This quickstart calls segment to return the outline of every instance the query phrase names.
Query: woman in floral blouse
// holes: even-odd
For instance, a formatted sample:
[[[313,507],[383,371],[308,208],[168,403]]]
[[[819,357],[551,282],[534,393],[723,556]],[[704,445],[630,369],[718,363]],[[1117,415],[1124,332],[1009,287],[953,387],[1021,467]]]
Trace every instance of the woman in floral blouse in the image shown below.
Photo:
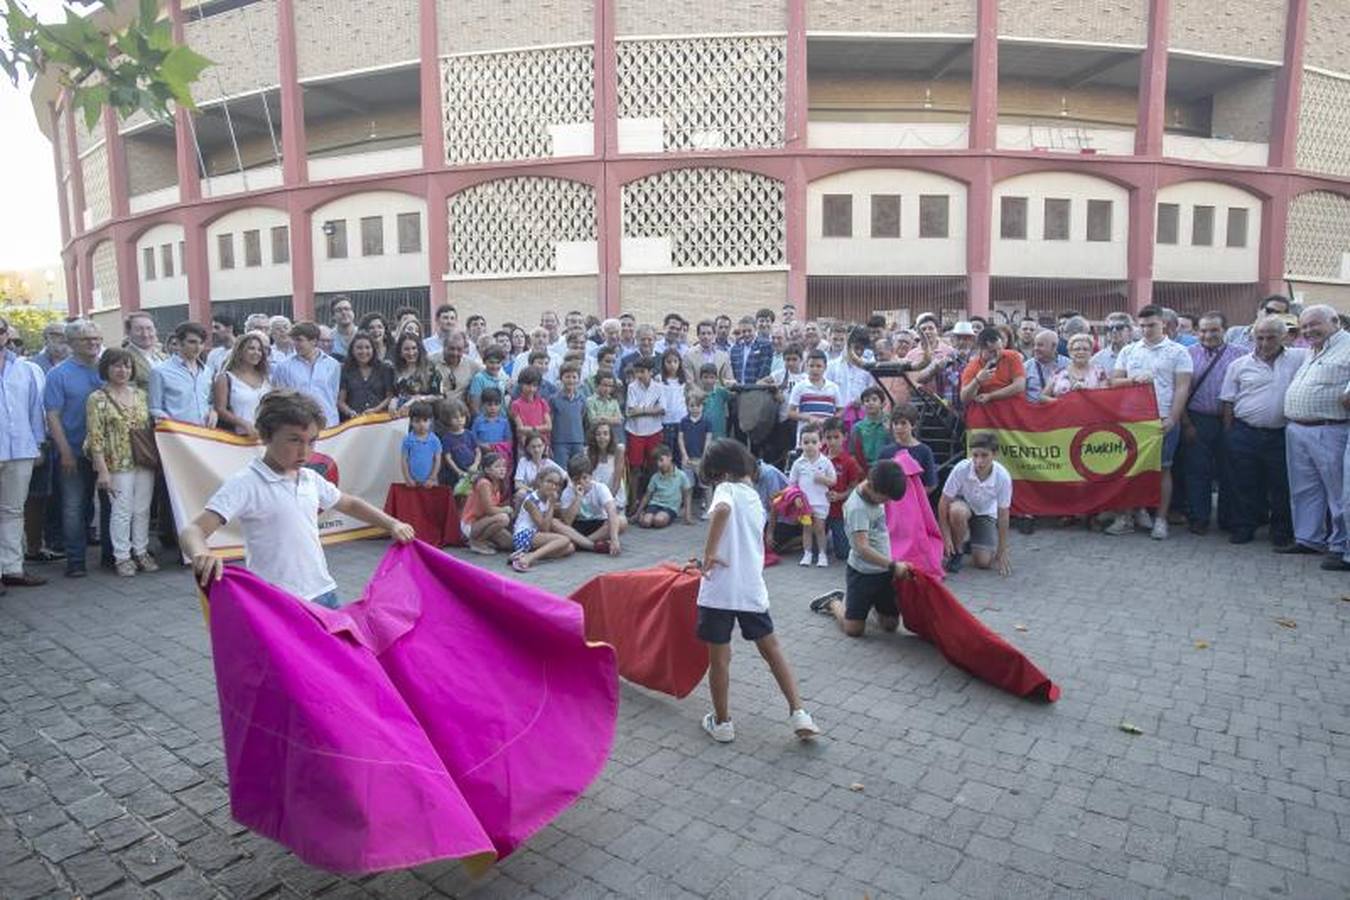
[[[147,394],[132,382],[134,367],[132,355],[123,349],[109,349],[99,358],[99,374],[106,384],[90,394],[86,403],[87,429],[84,451],[92,462],[97,475],[97,484],[110,504],[110,536],[118,576],[134,576],[138,571],[154,571],[159,568],[148,552],[149,519],[155,479],[154,469],[136,465],[132,448],[132,432],[149,427]]]
[[[421,338],[406,332],[395,344],[395,376],[393,409],[400,415],[407,415],[413,403],[419,400],[435,401],[441,398],[441,377],[428,357]]]

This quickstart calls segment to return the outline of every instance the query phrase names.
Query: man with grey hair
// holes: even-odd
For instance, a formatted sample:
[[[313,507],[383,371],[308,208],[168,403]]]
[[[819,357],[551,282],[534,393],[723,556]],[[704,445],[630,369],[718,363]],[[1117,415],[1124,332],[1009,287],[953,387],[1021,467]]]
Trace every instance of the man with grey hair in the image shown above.
[[[268,324],[268,329],[272,347],[270,356],[271,364],[275,366],[294,355],[295,349],[290,334],[292,323],[286,316],[278,315],[270,317]]]
[[[265,335],[269,333],[270,327],[270,316],[264,313],[255,313],[249,315],[245,320],[244,333],[260,332]]]
[[[8,346],[11,338],[17,336],[17,330],[5,317],[0,317],[0,461],[0,596],[7,586],[37,586],[45,583],[45,579],[26,573],[23,567],[24,512],[31,478],[46,437],[45,416],[43,402],[44,375],[38,366],[24,359]]]
[[[1043,329],[1036,334],[1033,342],[1032,355],[1025,361],[1026,381],[1025,397],[1031,403],[1040,402],[1043,390],[1053,379],[1055,374],[1068,365],[1070,361],[1068,357],[1059,353],[1058,346],[1058,336],[1055,331]]]
[[[621,324],[618,318],[607,318],[600,323],[600,329],[601,343],[591,344],[587,349],[587,355],[592,361],[596,360],[601,349],[606,348],[613,350],[617,359],[623,355],[620,341],[621,331]]]
[[[1121,350],[1134,340],[1133,318],[1126,312],[1112,312],[1105,318],[1105,340],[1102,347],[1092,358],[1091,362],[1093,366],[1109,373],[1114,371],[1117,358]]]
[[[1291,313],[1291,301],[1287,297],[1278,294],[1265,297],[1258,306],[1256,317],[1253,324],[1231,326],[1224,337],[1227,343],[1243,347],[1250,347],[1254,346],[1255,337],[1254,332],[1255,324],[1270,316],[1282,316]]]
[[[44,326],[42,334],[44,342],[44,348],[33,356],[32,361],[45,373],[70,356],[70,348],[66,342],[64,324],[60,322],[52,322]]]
[[[1311,352],[1294,375],[1285,396],[1286,446],[1294,542],[1279,552],[1313,554],[1326,552],[1321,568],[1332,570],[1349,570],[1343,494],[1345,457],[1350,426],[1350,333],[1341,330],[1338,315],[1331,306],[1317,305],[1305,309],[1300,318],[1301,335],[1309,342]]]
[[[133,361],[133,380],[137,386],[143,390],[148,389],[150,374],[154,368],[167,360],[168,355],[161,350],[155,321],[148,312],[136,311],[127,316],[124,323],[125,333],[123,347],[131,353]]]

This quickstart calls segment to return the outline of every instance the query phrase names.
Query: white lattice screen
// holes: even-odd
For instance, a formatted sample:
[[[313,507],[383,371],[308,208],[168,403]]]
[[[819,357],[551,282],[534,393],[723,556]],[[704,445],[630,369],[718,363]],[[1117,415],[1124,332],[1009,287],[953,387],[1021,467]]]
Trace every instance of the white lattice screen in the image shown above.
[[[784,183],[758,174],[723,168],[687,168],[668,171],[624,185],[622,192],[624,238],[670,238],[672,263],[675,268],[717,269],[780,266],[786,264]]]
[[[560,179],[530,176],[495,180],[461,191],[448,199],[450,272],[459,275],[500,275],[557,271],[556,246],[559,242],[595,241],[597,236],[595,191],[589,185]]]
[[[82,158],[81,162],[85,203],[91,217],[91,224],[96,224],[111,218],[111,201],[107,154],[105,145],[101,145]]]
[[[591,123],[594,115],[594,54],[592,45],[446,57],[442,61],[442,106],[448,164],[457,164],[551,157],[554,153],[549,125]]]
[[[1345,140],[1350,131],[1350,79],[1337,78],[1305,70],[1300,106],[1300,118],[1297,148],[1297,164],[1299,168],[1322,173],[1338,175],[1350,175],[1350,141]]]
[[[102,293],[99,304],[100,308],[120,305],[116,259],[112,241],[103,241],[94,251],[91,259],[92,269],[92,288]]]
[[[1302,194],[1294,198],[1290,205],[1285,251],[1285,274],[1309,278],[1342,279],[1342,261],[1345,254],[1350,254],[1350,198],[1329,192],[1319,191]]]
[[[684,39],[622,40],[617,43],[618,116],[622,119],[660,119],[663,125],[665,151],[728,148],[771,148],[784,146],[786,89],[786,38],[776,37],[705,37]]]

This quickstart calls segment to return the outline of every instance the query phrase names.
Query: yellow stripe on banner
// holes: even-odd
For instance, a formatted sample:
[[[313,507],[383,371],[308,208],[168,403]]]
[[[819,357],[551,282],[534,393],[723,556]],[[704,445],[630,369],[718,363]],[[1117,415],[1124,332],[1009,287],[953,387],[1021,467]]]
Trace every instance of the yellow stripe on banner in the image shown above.
[[[260,444],[261,440],[237,435],[232,432],[203,426],[177,420],[163,420],[156,425],[156,431],[184,434],[238,446],[252,446]],[[355,427],[392,421],[395,417],[385,413],[373,413],[355,417],[330,428],[323,429],[318,436],[319,439],[331,438]]]
[[[999,459],[1015,480],[1068,483],[1125,478],[1159,470],[1161,465],[1162,433],[1161,425],[1157,420],[1066,428],[1036,432],[1006,429],[979,429],[983,432],[992,431],[999,441]]]

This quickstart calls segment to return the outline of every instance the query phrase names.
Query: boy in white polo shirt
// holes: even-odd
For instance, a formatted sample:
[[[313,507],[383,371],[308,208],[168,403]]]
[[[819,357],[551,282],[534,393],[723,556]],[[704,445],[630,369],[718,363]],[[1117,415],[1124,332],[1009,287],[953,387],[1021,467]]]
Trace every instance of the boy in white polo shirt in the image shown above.
[[[266,446],[265,455],[225,480],[200,513],[180,534],[180,546],[191,557],[195,576],[204,589],[221,578],[224,563],[209,550],[207,539],[228,521],[238,519],[244,539],[245,567],[268,582],[301,598],[333,609],[339,606],[335,583],[328,571],[318,529],[318,514],[334,508],[348,516],[388,530],[397,542],[407,543],[414,539],[413,527],[391,517],[357,497],[341,493],[336,486],[305,466],[326,416],[314,400],[293,390],[267,393],[259,405],[254,425]]]

